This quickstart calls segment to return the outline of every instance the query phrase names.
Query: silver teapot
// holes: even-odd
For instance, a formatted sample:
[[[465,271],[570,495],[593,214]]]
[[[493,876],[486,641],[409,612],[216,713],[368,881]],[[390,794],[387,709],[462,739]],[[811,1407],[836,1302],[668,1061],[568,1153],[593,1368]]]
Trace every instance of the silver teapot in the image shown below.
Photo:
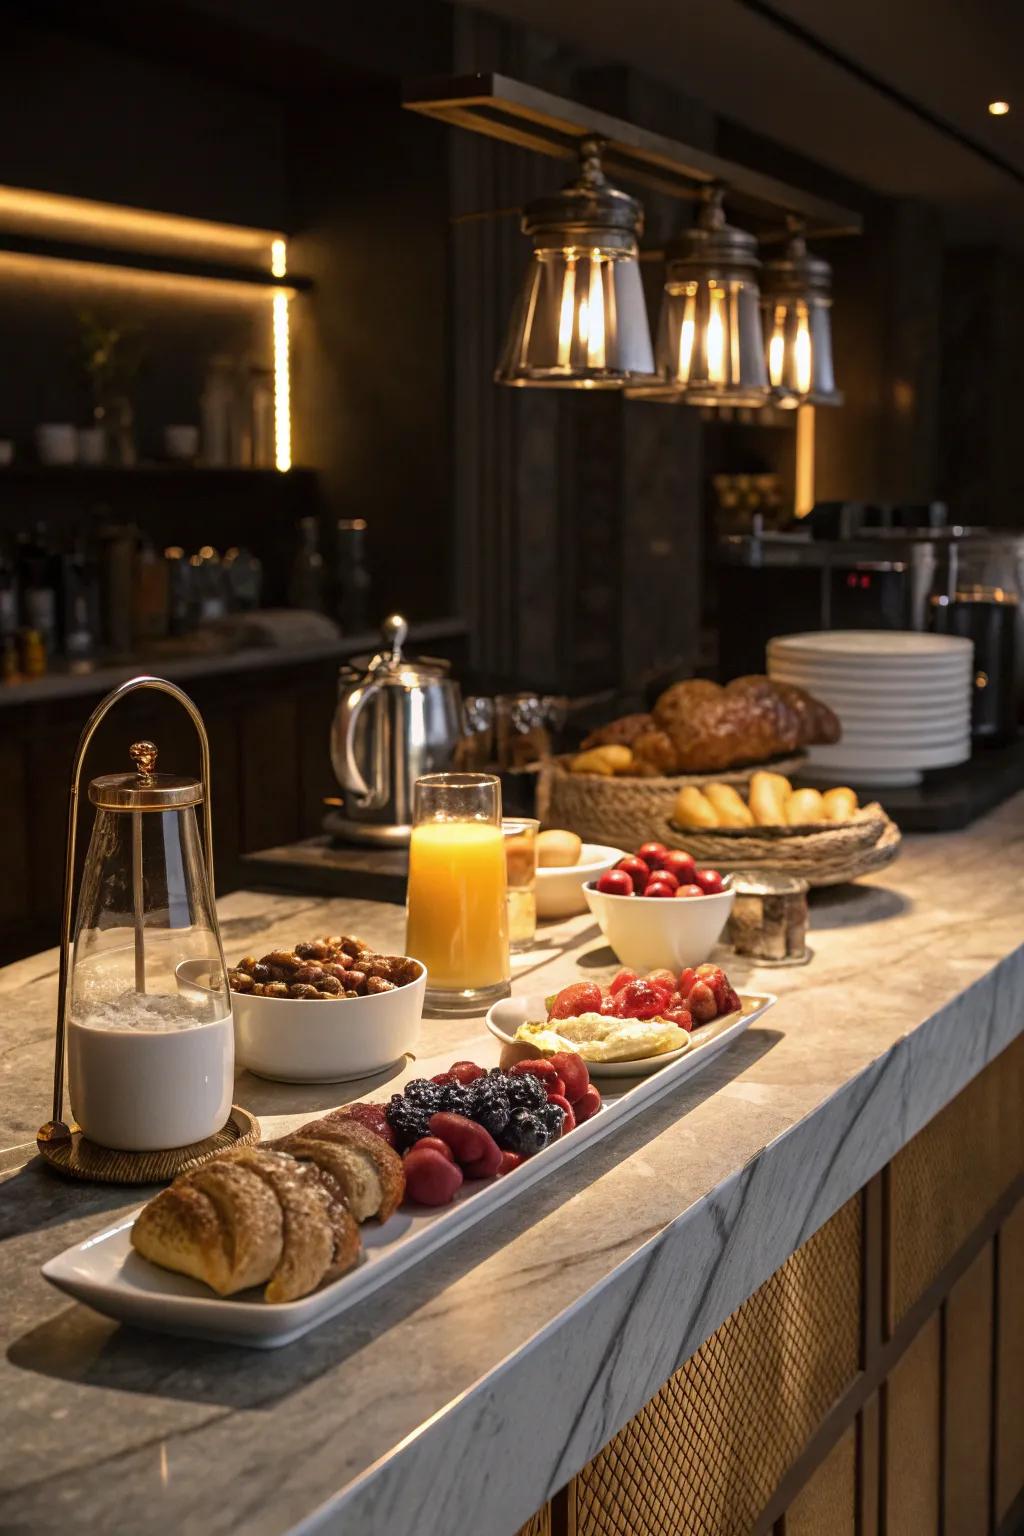
[[[419,776],[449,769],[464,729],[459,685],[449,675],[449,662],[433,658],[405,658],[401,651],[409,630],[405,619],[394,613],[382,623],[383,649],[371,658],[354,658],[339,670],[339,700],[331,729],[331,761],[343,793],[343,810],[330,818],[330,830],[358,842],[406,843],[411,833],[413,786]]]

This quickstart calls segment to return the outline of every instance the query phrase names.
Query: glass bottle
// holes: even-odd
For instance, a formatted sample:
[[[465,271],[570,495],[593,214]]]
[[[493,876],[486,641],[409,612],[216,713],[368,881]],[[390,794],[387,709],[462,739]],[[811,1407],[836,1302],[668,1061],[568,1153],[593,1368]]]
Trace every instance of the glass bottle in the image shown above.
[[[319,612],[325,612],[325,581],[324,562],[319,547],[319,532],[317,518],[311,516],[300,519],[298,526],[299,541],[293,561],[288,588],[288,601],[293,608]]]
[[[360,634],[371,628],[371,597],[372,581],[366,561],[366,523],[364,519],[338,519],[336,534],[336,578],[337,616],[345,634]]]

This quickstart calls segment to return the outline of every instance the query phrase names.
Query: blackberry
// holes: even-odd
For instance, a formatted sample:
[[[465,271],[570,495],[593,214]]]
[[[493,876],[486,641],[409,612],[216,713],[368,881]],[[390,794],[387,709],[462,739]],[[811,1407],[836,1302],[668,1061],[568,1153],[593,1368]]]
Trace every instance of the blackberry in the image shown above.
[[[437,1106],[439,1111],[461,1114],[472,1118],[468,1106],[469,1091],[467,1087],[457,1082],[435,1085],[439,1090],[439,1101]]]
[[[561,1138],[565,1117],[565,1112],[558,1104],[547,1103],[536,1112],[538,1118],[549,1132],[549,1142]]]
[[[412,1104],[430,1109],[431,1113],[435,1112],[439,1109],[443,1090],[447,1085],[433,1083],[430,1079],[413,1079],[405,1085],[404,1097]]]
[[[518,1108],[513,1110],[503,1131],[498,1139],[502,1149],[514,1152],[524,1157],[529,1157],[540,1151],[554,1139],[547,1126],[541,1118],[541,1114],[524,1108]]]
[[[429,1134],[429,1121],[434,1109],[416,1104],[399,1094],[392,1096],[385,1110],[385,1116],[395,1135],[398,1150],[403,1151],[420,1138]]]
[[[512,1107],[530,1110],[538,1110],[547,1103],[547,1090],[542,1079],[532,1074],[510,1074],[505,1074],[505,1090]]]
[[[466,1091],[465,1108],[462,1112],[479,1124],[494,1137],[498,1137],[508,1121],[511,1109],[508,1095],[500,1078],[490,1076],[475,1081]]]

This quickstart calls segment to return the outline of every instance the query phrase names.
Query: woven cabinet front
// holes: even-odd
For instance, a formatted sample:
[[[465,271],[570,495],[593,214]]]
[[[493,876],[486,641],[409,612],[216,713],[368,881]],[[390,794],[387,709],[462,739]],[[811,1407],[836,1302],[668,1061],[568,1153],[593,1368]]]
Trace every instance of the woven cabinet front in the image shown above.
[[[569,1489],[569,1527],[578,1536],[744,1536],[832,1404],[853,1381],[859,1369],[862,1279],[862,1199],[858,1195],[839,1211],[721,1326],[645,1407],[573,1481]]]
[[[1024,1169],[1024,1039],[1022,1035],[992,1062],[894,1157],[888,1171],[888,1238],[889,1268],[888,1323],[890,1332],[957,1253],[980,1221]]]

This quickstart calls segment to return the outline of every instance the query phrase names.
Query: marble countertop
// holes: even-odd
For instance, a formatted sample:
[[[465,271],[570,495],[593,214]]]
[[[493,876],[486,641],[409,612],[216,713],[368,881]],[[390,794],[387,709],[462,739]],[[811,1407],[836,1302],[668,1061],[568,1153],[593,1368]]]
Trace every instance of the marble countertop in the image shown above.
[[[4,1346],[0,1377],[0,1503],[5,1528],[26,1536],[66,1519],[105,1536],[280,1536],[284,1533],[508,1536],[611,1437],[749,1294],[1024,1028],[1024,795],[965,832],[908,839],[902,859],[874,879],[814,899],[811,964],[788,970],[729,965],[738,985],[778,992],[781,1002],[706,1071],[355,1309],[272,1355],[170,1339],[122,1328],[50,1290],[38,1272],[44,1260],[139,1202],[122,1191],[64,1184],[31,1161],[33,1132],[48,1115],[56,965],[52,952],[0,971],[2,1016],[0,1240]],[[220,902],[228,956],[326,928],[362,931],[383,946],[401,943],[402,914],[395,906],[238,892]],[[520,963],[515,986],[546,991],[580,972],[602,980],[614,962],[588,917],[542,930],[543,946]],[[338,1089],[294,1089],[241,1077],[236,1094],[273,1130],[338,1100]],[[427,1022],[427,1053],[497,1056],[479,1025]],[[359,1086],[361,1097],[384,1091],[384,1079]]]

